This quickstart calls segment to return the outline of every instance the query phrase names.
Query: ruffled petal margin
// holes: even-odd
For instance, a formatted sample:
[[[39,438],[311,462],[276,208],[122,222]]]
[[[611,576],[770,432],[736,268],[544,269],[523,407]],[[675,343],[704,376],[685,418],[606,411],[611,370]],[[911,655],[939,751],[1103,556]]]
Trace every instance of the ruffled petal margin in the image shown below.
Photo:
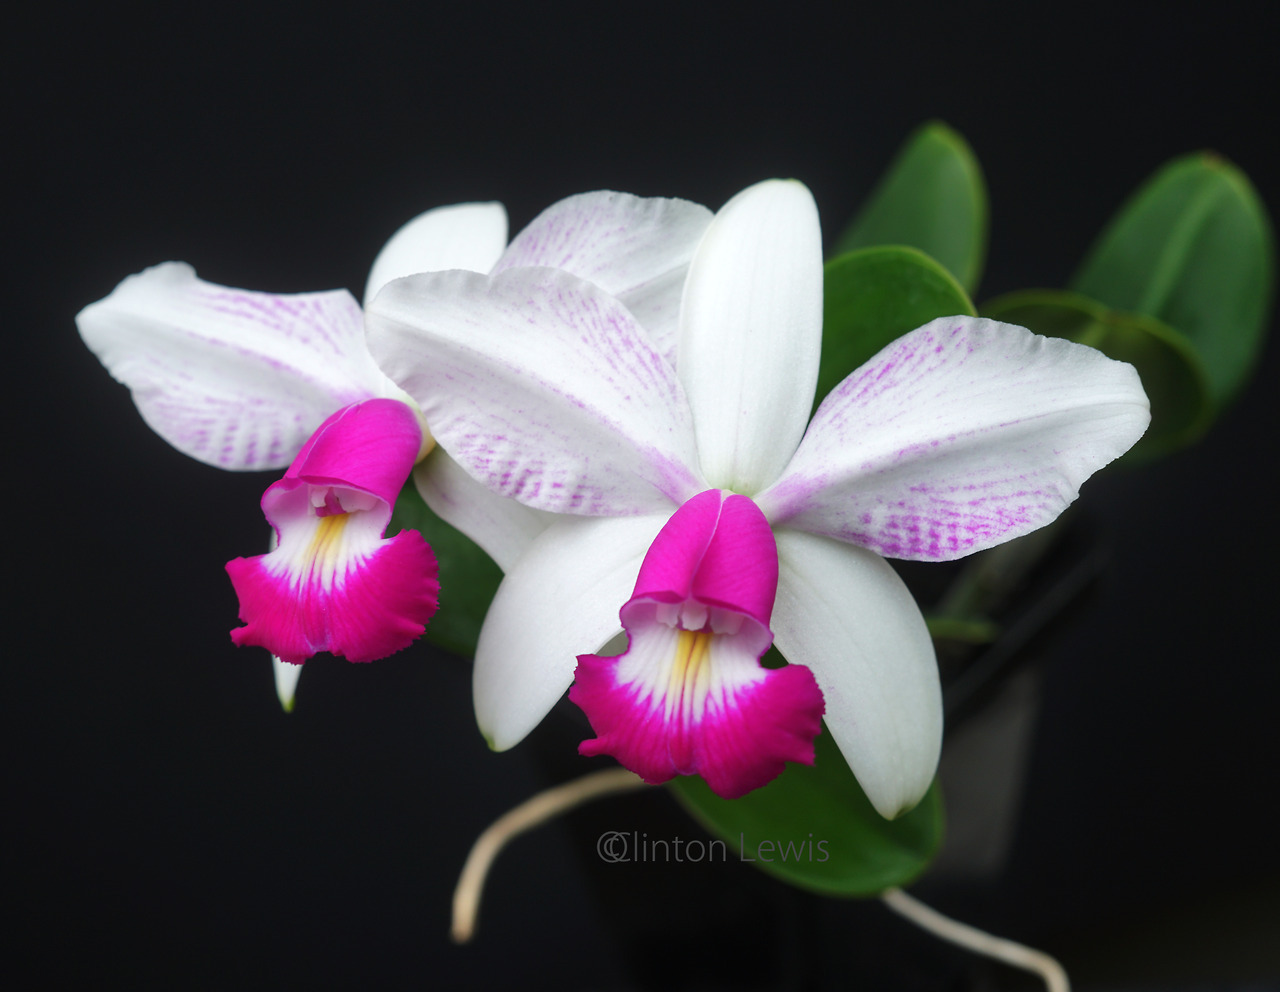
[[[814,739],[821,728],[824,700],[811,671],[797,664],[771,670],[759,666],[759,657],[737,638],[677,630],[658,622],[635,634],[626,654],[616,657],[580,656],[569,698],[587,713],[597,737],[579,745],[582,755],[610,754],[649,783],[659,784],[677,775],[700,774],[712,790],[724,798],[737,798],[769,782],[784,770],[786,762],[814,763]]]
[[[250,559],[240,558],[228,562],[227,569],[240,600],[240,619],[247,624],[230,632],[237,646],[255,645],[266,648],[283,661],[298,665],[321,650],[358,663],[380,659],[403,649],[424,632],[425,625],[437,608],[439,588],[436,560],[425,540],[415,531],[405,531],[388,540],[353,540],[346,556],[345,567],[329,577],[315,569],[302,574],[288,568],[279,551]]]
[[[269,487],[263,498],[263,511],[276,530],[278,545],[266,555],[235,559],[226,566],[240,601],[240,618],[247,626],[231,631],[235,644],[262,646],[287,663],[299,664],[322,649],[355,661],[369,661],[394,653],[422,634],[438,603],[437,565],[431,549],[417,531],[405,531],[388,540],[383,538],[395,499],[419,455],[423,439],[417,412],[397,400],[374,399],[351,405],[332,415],[304,446],[283,479]]]
[[[778,555],[767,520],[748,497],[711,489],[688,500],[667,521],[645,555],[632,597],[619,612],[628,636],[628,649],[619,656],[580,655],[570,700],[583,709],[598,737],[580,745],[582,755],[610,754],[647,781],[659,784],[678,774],[701,774],[713,792],[734,799],[774,779],[790,760],[811,764],[825,704],[811,671],[797,664],[775,671],[758,664],[773,639],[768,624],[778,582]]]

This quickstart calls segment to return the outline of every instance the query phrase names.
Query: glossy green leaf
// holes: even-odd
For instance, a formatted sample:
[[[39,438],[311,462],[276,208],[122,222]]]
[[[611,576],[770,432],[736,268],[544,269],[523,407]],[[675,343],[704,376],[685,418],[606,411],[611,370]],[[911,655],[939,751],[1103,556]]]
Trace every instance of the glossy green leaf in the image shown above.
[[[936,782],[916,808],[892,822],[880,817],[867,798],[825,728],[816,741],[815,763],[812,767],[792,764],[774,781],[737,800],[727,800],[713,794],[700,777],[680,777],[669,786],[692,815],[745,861],[795,886],[829,895],[870,896],[912,880],[925,868],[938,849],[943,833],[942,804]]]
[[[1260,352],[1270,306],[1274,266],[1273,234],[1266,212],[1246,176],[1226,160],[1207,152],[1174,159],[1143,184],[1104,230],[1073,280],[1072,288],[1117,309],[1154,316],[1183,334],[1197,351],[1207,375],[1212,401],[1221,406],[1244,384]]]
[[[863,249],[834,258],[824,268],[824,317],[822,351],[816,398],[819,402],[843,379],[895,339],[937,317],[976,313],[971,301],[953,277],[932,258],[913,248],[896,246]]]
[[[441,589],[439,610],[426,626],[425,639],[464,657],[473,657],[481,625],[502,577],[502,571],[481,548],[460,532],[434,514],[424,503],[411,478],[403,488],[397,500],[387,535],[393,535],[403,529],[418,530],[431,546],[438,563]]]
[[[1080,294],[1065,291],[1037,290],[1007,294],[983,305],[983,315],[1018,324],[1045,335],[1061,337],[1097,348],[1109,357],[1135,365],[1151,403],[1152,421],[1145,435],[1126,457],[1150,458],[1180,447],[1202,435],[1214,415],[1209,383],[1196,351],[1184,336],[1154,317],[1113,310]]]
[[[921,126],[908,139],[854,220],[837,241],[836,254],[877,245],[898,244],[916,247],[939,261],[970,293],[977,286],[985,261],[988,221],[987,195],[980,166],[966,141],[947,125],[934,121]]]

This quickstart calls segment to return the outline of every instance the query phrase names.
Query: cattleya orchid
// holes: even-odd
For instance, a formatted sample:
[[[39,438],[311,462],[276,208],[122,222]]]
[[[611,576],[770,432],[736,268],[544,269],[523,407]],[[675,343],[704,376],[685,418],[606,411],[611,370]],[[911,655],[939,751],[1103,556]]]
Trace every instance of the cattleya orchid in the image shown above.
[[[458,471],[435,445],[418,403],[380,371],[366,347],[363,310],[347,291],[281,295],[227,288],[199,280],[189,265],[170,262],[131,277],[76,317],[83,338],[115,378],[128,385],[146,422],[181,452],[224,469],[289,468],[263,495],[262,508],[276,535],[270,553],[227,563],[245,625],[231,632],[234,643],[261,645],[274,653],[281,699],[291,700],[298,665],[322,649],[361,662],[399,651],[421,634],[437,603],[436,565],[429,547],[415,530],[384,539],[395,499],[416,463],[419,487],[434,495],[436,477],[456,480],[448,489],[474,516],[500,500],[478,485],[457,482]],[[499,204],[467,204],[427,211],[397,232],[375,260],[364,295],[367,302],[388,282],[408,273],[447,269],[502,271],[531,265],[561,266],[625,299],[659,337],[674,338],[680,291],[689,259],[712,214],[692,203],[603,192],[570,197],[547,209],[507,247],[507,214]],[[504,517],[527,530],[539,529],[537,513]]]
[[[1134,369],[1094,350],[994,321],[961,316],[935,320],[893,343],[838,385],[810,419],[820,354],[823,268],[818,214],[808,190],[796,181],[770,181],[747,189],[715,214],[690,263],[674,339],[654,339],[635,312],[601,286],[566,272],[534,268],[414,275],[387,285],[367,314],[370,348],[382,369],[419,403],[442,447],[468,475],[509,500],[463,523],[507,571],[479,637],[474,676],[476,718],[493,747],[504,750],[524,738],[569,686],[597,734],[581,750],[610,753],[650,782],[697,772],[723,796],[739,796],[776,775],[787,761],[811,761],[820,716],[876,809],[891,818],[914,806],[931,783],[940,750],[942,709],[934,651],[920,609],[883,556],[943,562],[1041,528],[1073,501],[1083,480],[1133,445],[1150,420],[1147,400]],[[758,662],[772,641],[790,665],[773,671]],[[537,528],[520,528],[518,503],[548,515]],[[625,651],[590,655],[625,631]]]

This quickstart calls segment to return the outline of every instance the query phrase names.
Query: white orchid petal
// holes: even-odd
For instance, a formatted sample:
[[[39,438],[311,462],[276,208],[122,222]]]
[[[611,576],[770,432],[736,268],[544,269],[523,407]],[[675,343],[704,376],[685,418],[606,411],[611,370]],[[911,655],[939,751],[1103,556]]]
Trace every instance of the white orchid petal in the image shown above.
[[[674,367],[676,360],[679,331],[680,306],[687,273],[687,266],[682,266],[634,290],[618,294],[618,298],[632,313],[648,334],[658,352]]]
[[[691,264],[682,303],[677,368],[692,407],[702,471],[711,485],[752,495],[774,481],[785,467],[806,428],[816,382],[821,344],[823,275],[820,227],[815,204],[807,188],[795,181],[769,181],[749,188],[731,199],[712,221]]]
[[[644,198],[618,192],[598,191],[569,197],[547,208],[515,238],[494,269],[494,274],[515,267],[548,267],[562,269],[590,282],[619,298],[635,314],[670,362],[673,358],[681,295],[687,267],[713,215],[706,207],[682,199]]]
[[[844,381],[824,401],[784,477],[757,500],[773,522],[861,545],[890,557],[929,560],[955,559],[1024,534],[1049,523],[1077,497],[1080,484],[1139,440],[1149,421],[1149,406],[1135,369],[1086,347],[987,319],[953,317],[936,320],[894,342]]]
[[[927,791],[937,768],[942,732],[941,693],[933,646],[920,610],[908,590],[886,561],[870,551],[784,528],[776,532],[780,566],[778,594],[772,620],[776,646],[789,662],[810,667],[825,697],[827,727],[869,799],[881,814],[892,819],[913,807]]]
[[[389,281],[416,273],[458,269],[487,273],[500,258],[507,243],[508,225],[506,211],[499,202],[458,204],[426,211],[402,226],[384,246],[372,265],[364,296],[366,305]]]
[[[278,656],[271,656],[275,686],[278,698],[284,712],[289,713],[293,711],[295,703],[297,687],[304,666],[300,664],[292,664],[282,661]]]
[[[552,512],[620,516],[659,511],[706,488],[697,477],[689,409],[676,375],[626,309],[595,285],[552,269],[518,268],[490,278],[460,271],[414,276],[388,284],[368,310],[369,343],[382,368],[419,403],[435,437],[469,473],[497,493]]]
[[[228,288],[199,280],[190,265],[170,261],[125,279],[109,296],[85,308],[75,318],[83,339],[112,375],[131,389],[135,403],[150,427],[185,454],[225,469],[265,469],[287,466],[313,431],[334,411],[350,403],[376,396],[399,396],[399,390],[378,370],[366,348],[360,308],[347,291],[280,295]]]
[[[505,750],[522,740],[542,719],[573,681],[578,655],[596,652],[622,630],[618,612],[630,596],[647,549],[670,513],[626,518],[564,518],[550,527],[532,543],[523,557],[508,571],[490,607],[477,646],[473,683],[477,720],[483,734],[496,750]]]
[[[537,536],[558,518],[554,515],[528,507],[514,500],[497,495],[469,476],[441,447],[437,446],[427,458],[414,469],[413,478],[419,493],[433,512],[476,542],[506,573]]]

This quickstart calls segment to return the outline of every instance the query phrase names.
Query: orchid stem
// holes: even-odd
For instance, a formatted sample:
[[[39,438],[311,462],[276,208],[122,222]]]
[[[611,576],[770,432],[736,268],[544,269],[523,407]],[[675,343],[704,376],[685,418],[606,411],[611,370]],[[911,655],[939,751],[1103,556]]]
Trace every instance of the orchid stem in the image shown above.
[[[1036,974],[1043,979],[1049,992],[1070,992],[1069,980],[1063,967],[1050,955],[1007,939],[997,937],[976,928],[951,919],[922,903],[900,889],[894,888],[881,893],[881,899],[893,911],[938,937],[977,953]]]
[[[642,779],[626,769],[611,768],[588,774],[571,782],[540,792],[501,816],[480,834],[468,855],[454,892],[451,936],[455,943],[468,943],[475,934],[481,897],[489,870],[498,853],[515,837],[593,799],[646,786]]]

